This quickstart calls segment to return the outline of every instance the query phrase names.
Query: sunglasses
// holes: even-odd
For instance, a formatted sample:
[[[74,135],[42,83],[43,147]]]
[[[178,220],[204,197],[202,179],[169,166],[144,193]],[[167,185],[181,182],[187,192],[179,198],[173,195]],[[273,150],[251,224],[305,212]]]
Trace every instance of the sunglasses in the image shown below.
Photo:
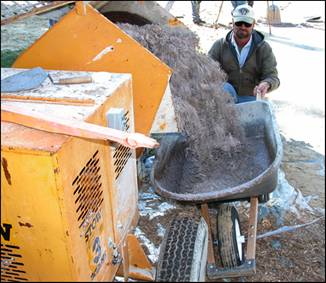
[[[235,22],[235,24],[237,27],[241,27],[243,25],[248,28],[252,26],[252,24],[245,22],[241,21],[239,22]]]

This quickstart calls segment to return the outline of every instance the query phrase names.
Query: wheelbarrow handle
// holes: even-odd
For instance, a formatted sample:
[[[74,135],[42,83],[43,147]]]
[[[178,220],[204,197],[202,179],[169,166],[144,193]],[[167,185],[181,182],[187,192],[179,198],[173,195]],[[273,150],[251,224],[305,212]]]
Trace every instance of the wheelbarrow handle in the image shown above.
[[[11,105],[7,105],[3,103],[1,106],[1,121],[6,121],[49,132],[69,135],[84,138],[106,140],[117,142],[125,146],[133,149],[139,147],[154,148],[159,146],[159,143],[154,139],[148,137],[140,133],[130,133],[85,122],[74,120],[70,120],[56,117],[43,113],[24,108]]]

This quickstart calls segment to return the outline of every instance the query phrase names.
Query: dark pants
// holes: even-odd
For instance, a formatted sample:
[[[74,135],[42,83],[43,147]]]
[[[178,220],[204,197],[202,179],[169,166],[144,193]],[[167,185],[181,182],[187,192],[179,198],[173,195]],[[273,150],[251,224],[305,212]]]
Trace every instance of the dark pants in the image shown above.
[[[242,103],[246,102],[255,101],[256,100],[256,96],[239,96],[236,91],[232,84],[225,82],[223,86],[224,91],[225,91],[233,98],[235,103]]]
[[[166,10],[169,11],[170,11],[170,10],[172,7],[175,1],[168,1],[165,7]]]
[[[192,12],[193,22],[199,22],[201,20],[200,17],[200,2],[202,1],[191,1],[192,7]]]
[[[247,4],[252,7],[253,7],[254,1],[231,1],[233,8],[234,9],[238,6],[243,4]]]

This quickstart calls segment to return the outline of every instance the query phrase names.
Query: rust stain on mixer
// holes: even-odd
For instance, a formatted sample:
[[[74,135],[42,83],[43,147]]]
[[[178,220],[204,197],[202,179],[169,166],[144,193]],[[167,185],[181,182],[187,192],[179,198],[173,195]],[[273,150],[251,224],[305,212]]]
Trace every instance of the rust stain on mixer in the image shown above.
[[[5,177],[9,185],[13,184],[11,182],[11,176],[8,169],[8,163],[6,159],[4,158],[2,158],[2,162],[1,160],[2,166],[4,170]]]

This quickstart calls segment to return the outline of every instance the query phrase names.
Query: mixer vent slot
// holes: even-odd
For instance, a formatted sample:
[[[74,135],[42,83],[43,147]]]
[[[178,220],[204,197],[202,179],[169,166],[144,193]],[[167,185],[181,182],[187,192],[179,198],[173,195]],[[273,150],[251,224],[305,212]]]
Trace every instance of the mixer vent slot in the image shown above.
[[[79,229],[86,221],[86,217],[92,214],[97,212],[101,206],[104,200],[103,195],[103,191],[100,172],[100,166],[99,151],[96,151],[90,160],[86,164],[75,179],[72,184],[74,190],[74,194],[73,192],[75,203],[77,208],[76,211],[78,217]]]
[[[128,132],[130,128],[130,122],[129,115],[129,111],[126,111],[123,117],[123,121],[124,131]]]
[[[114,166],[115,170],[115,179],[119,179],[118,178],[132,154],[132,152],[130,148],[125,147],[121,145],[119,145],[115,150],[113,157]]]
[[[19,250],[20,249],[18,246],[1,244],[1,282],[14,282],[12,281],[19,282],[24,282],[29,280],[24,277],[26,277],[26,273],[23,269],[24,264],[22,261],[22,257]]]
[[[132,154],[132,150],[128,148],[121,145],[120,145],[115,148],[113,156],[113,159],[115,171],[115,179],[117,180],[123,170],[125,166]],[[127,132],[128,132],[130,128],[130,124],[129,111],[126,111],[123,117],[123,130]]]

